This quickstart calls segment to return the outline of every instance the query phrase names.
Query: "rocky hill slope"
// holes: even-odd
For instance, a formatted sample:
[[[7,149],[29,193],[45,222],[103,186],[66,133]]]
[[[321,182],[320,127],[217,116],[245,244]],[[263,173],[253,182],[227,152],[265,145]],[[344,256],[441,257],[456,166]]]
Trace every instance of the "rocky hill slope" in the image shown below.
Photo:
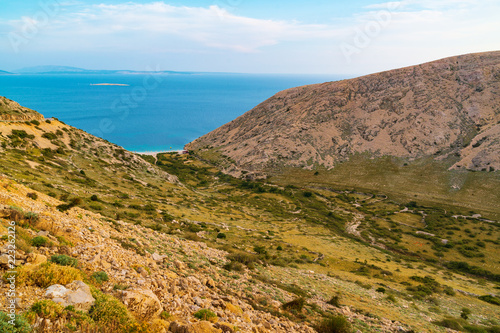
[[[226,172],[239,176],[241,170],[252,171],[269,169],[275,166],[287,166],[312,168],[319,165],[329,168],[357,153],[367,153],[373,157],[388,155],[410,159],[429,156],[441,159],[451,156],[456,157],[451,169],[494,170],[500,169],[500,51],[452,57],[419,65],[365,76],[353,79],[294,88],[282,91],[236,119],[187,145],[187,149],[197,152],[212,151],[227,159]]]
[[[25,107],[23,107],[16,102],[6,98],[0,95],[0,121],[21,121],[42,120],[44,119],[43,115],[35,111]]]
[[[99,326],[107,332],[200,332],[212,333],[235,332],[314,332],[313,328],[255,310],[240,298],[242,286],[251,287],[248,274],[239,281],[223,274],[222,267],[227,261],[225,252],[209,248],[205,244],[183,240],[142,227],[120,222],[111,223],[99,215],[75,207],[66,213],[59,212],[55,207],[62,202],[0,177],[0,216],[16,223],[17,249],[16,256],[19,273],[17,274],[16,305],[18,313],[32,310],[33,326],[39,332],[68,332],[67,324],[79,326],[74,309],[89,313],[96,323],[92,332]],[[112,325],[100,319],[103,314],[95,315],[95,307],[100,306],[103,295],[94,289],[91,296],[75,295],[63,301],[60,295],[50,290],[64,290],[60,285],[68,285],[74,280],[84,280],[90,285],[94,285],[110,297],[122,301],[113,305],[118,308],[126,306],[127,312],[117,312],[107,309],[117,322]],[[1,240],[0,269],[4,270],[8,265],[9,243]],[[53,257],[74,258],[76,265],[56,265]],[[8,304],[9,300],[6,296],[9,285],[3,282],[0,286],[2,304]],[[202,309],[210,310],[214,316],[199,320],[193,314]],[[43,270],[48,276],[43,279],[36,279],[32,276]],[[29,240],[37,237],[44,242],[31,247]],[[2,235],[7,234],[8,223],[0,223]],[[47,300],[74,307],[64,309]],[[142,330],[131,324],[135,321],[143,322]],[[22,212],[30,211],[32,219],[24,218]],[[37,194],[37,199],[27,198],[27,193]],[[34,310],[33,304],[38,302],[41,311]],[[95,278],[100,271],[100,279]],[[21,215],[13,216],[17,211]],[[257,284],[255,293],[259,293]],[[292,298],[284,293],[285,298]]]

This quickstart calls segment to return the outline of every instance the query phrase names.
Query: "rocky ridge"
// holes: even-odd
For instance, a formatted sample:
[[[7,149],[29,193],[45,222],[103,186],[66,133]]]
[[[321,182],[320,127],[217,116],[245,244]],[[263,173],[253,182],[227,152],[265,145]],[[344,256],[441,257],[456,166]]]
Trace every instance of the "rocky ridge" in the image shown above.
[[[500,51],[452,57],[414,66],[374,74],[352,79],[293,88],[280,92],[238,118],[207,134],[187,145],[187,149],[197,151],[216,151],[229,161],[225,171],[234,175],[241,175],[241,170],[260,171],[277,166],[286,166],[312,168],[319,165],[332,169],[339,161],[347,160],[352,154],[367,153],[374,157],[387,155],[411,159],[427,156],[443,159],[449,156],[458,157],[451,169],[494,170],[500,169],[500,110],[497,105],[500,98]]]
[[[0,96],[0,121],[26,121],[37,120],[39,121],[44,120],[44,116],[37,112],[28,108],[21,106],[20,104],[5,97]]]

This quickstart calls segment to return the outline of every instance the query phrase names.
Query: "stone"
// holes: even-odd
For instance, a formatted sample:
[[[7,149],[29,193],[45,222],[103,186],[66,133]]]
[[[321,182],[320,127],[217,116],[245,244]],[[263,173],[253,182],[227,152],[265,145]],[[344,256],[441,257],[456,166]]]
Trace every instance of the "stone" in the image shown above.
[[[39,231],[37,234],[37,236],[40,236],[45,237],[49,236],[49,232],[47,231]]]
[[[223,333],[233,333],[235,332],[233,328],[232,328],[230,324],[224,323],[215,323],[213,326],[216,328],[220,329]]]
[[[28,264],[29,263],[30,263],[34,265],[38,265],[46,262],[47,260],[47,256],[41,254],[33,253],[29,253],[26,260]]]
[[[65,307],[71,305],[77,310],[88,311],[95,302],[95,300],[92,296],[90,289],[84,282],[75,280],[71,283],[65,286],[59,285],[54,285],[50,286],[46,289],[45,296],[52,299],[55,302]]]
[[[162,260],[168,256],[166,255],[161,255],[156,252],[152,254],[151,258],[155,261],[164,261]]]
[[[176,260],[174,261],[174,265],[175,265],[177,269],[181,271],[185,269],[185,267],[184,263],[180,262],[182,261]]]
[[[134,289],[136,290],[124,291],[121,296],[122,301],[136,318],[143,321],[147,321],[158,317],[163,310],[162,306],[158,298],[151,290],[147,289]]]
[[[206,286],[210,288],[215,288],[216,286],[216,285],[213,279],[212,278],[208,278],[206,282]]]
[[[45,295],[45,296],[51,298],[63,298],[69,291],[67,288],[61,285],[57,284],[49,286],[46,290]]]

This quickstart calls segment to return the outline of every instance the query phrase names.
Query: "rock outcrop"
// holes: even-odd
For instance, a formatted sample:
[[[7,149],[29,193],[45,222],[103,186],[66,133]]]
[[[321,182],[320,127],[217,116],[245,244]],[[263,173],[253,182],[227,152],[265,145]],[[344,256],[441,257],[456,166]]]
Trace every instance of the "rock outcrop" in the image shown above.
[[[65,286],[60,285],[56,284],[48,287],[45,293],[45,296],[51,299],[56,303],[60,304],[65,307],[68,306],[73,306],[77,310],[88,311],[95,302],[95,300],[92,295],[89,286],[83,282],[77,280]]]
[[[4,97],[0,96],[0,121],[29,121],[36,120],[40,121],[44,120],[44,116],[37,112],[28,108],[22,106],[16,102]]]

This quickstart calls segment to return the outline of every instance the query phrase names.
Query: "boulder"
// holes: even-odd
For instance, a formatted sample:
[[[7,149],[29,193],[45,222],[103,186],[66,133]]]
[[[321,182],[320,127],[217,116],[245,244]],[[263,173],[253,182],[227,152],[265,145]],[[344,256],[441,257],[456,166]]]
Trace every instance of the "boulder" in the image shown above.
[[[92,296],[90,289],[84,282],[75,280],[71,283],[65,286],[59,285],[53,285],[48,287],[45,293],[45,296],[52,299],[55,302],[65,307],[71,305],[77,310],[88,311],[95,302],[95,300]]]
[[[161,255],[156,252],[152,254],[151,258],[155,261],[160,262],[162,261],[167,257],[169,256],[165,255]]]
[[[30,263],[34,265],[38,265],[46,262],[47,260],[47,256],[41,254],[33,253],[29,253],[26,260],[28,264],[29,263]]]
[[[159,316],[163,309],[161,304],[158,298],[151,290],[147,289],[136,289],[134,290],[128,290],[123,292],[121,299],[133,315],[139,320],[143,321],[147,321],[155,318]]]

